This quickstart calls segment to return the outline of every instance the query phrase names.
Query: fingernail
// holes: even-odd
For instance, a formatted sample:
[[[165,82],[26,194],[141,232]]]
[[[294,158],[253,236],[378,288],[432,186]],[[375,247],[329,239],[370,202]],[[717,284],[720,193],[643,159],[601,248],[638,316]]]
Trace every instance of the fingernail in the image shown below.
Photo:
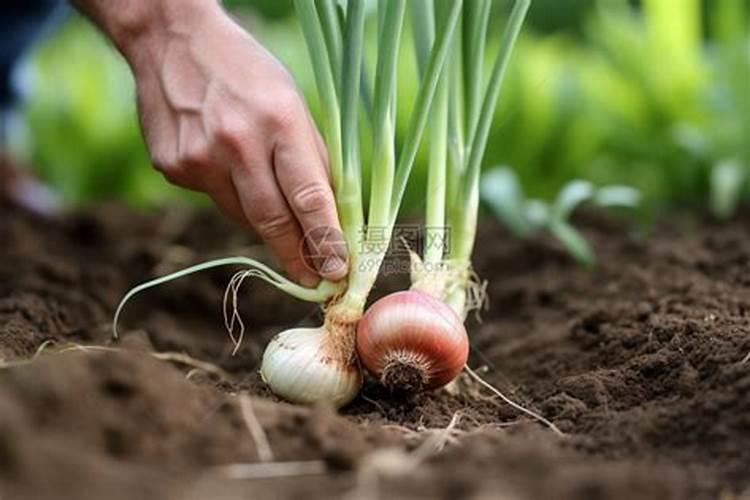
[[[335,279],[342,278],[346,274],[347,268],[347,263],[342,257],[336,254],[334,254],[325,259],[320,269],[321,274],[328,275],[328,277]]]

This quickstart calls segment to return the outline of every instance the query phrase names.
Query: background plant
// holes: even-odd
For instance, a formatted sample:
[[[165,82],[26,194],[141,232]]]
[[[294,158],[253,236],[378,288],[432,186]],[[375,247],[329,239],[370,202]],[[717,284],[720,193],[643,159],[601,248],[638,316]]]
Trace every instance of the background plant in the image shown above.
[[[592,265],[595,260],[595,255],[587,241],[573,225],[570,219],[577,208],[588,201],[600,207],[621,207],[634,208],[638,206],[640,199],[640,193],[632,187],[619,185],[596,187],[590,182],[578,179],[571,181],[564,185],[552,202],[526,197],[518,178],[512,169],[505,167],[496,167],[484,174],[481,183],[481,196],[497,217],[518,237],[528,237],[545,230],[555,236],[571,255],[583,264]]]
[[[132,79],[125,63],[116,57],[100,36],[83,19],[73,18],[51,39],[47,41],[37,50],[31,63],[21,74],[28,83],[28,100],[24,112],[28,128],[26,136],[29,159],[41,177],[53,185],[66,202],[76,204],[98,199],[118,197],[140,204],[154,204],[178,197],[195,199],[166,184],[153,172],[138,128]]]
[[[686,206],[709,207],[718,215],[728,215],[738,199],[750,199],[747,170],[750,163],[750,60],[747,0],[643,0],[638,8],[625,1],[538,0],[532,6],[529,23],[515,51],[520,64],[510,67],[502,101],[495,114],[485,165],[511,165],[530,196],[551,199],[569,179],[586,179],[598,185],[615,183],[633,185],[642,192],[646,207]],[[131,77],[111,49],[83,20],[73,18],[59,33],[40,46],[29,67],[30,98],[24,112],[28,125],[28,155],[44,177],[57,187],[71,204],[115,196],[150,206],[180,195],[151,170],[135,123]],[[299,26],[289,17],[291,2],[255,2],[264,18],[244,0],[227,2],[244,21],[292,70],[317,116],[320,110]],[[402,51],[398,60],[399,74],[414,75],[399,82],[399,114],[410,112],[418,80],[413,53]],[[422,210],[427,152],[418,155],[413,184],[407,192],[405,209]],[[510,10],[511,0],[495,0],[489,29],[498,29]],[[402,145],[406,130],[397,124],[397,142]],[[369,44],[366,59],[372,66],[375,47]],[[404,33],[406,44],[412,34]]]

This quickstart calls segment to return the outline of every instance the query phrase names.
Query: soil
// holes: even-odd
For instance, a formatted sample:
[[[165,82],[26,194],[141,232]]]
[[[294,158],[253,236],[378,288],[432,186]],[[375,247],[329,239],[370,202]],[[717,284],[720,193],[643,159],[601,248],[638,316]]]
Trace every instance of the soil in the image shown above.
[[[132,284],[207,258],[235,254],[269,258],[258,241],[213,214],[177,208],[148,215],[117,205],[104,205],[51,220],[41,218],[7,203],[0,205],[0,496],[4,499],[396,499],[405,498],[540,499],[736,499],[750,497],[750,317],[750,212],[724,223],[707,220],[667,221],[646,234],[589,213],[578,222],[600,259],[594,270],[575,265],[553,240],[542,237],[520,242],[490,220],[481,226],[475,268],[489,283],[489,308],[470,324],[472,347],[470,365],[511,398],[551,419],[566,435],[561,438],[462,376],[456,392],[438,391],[410,398],[396,397],[368,381],[360,397],[338,413],[327,407],[303,408],[282,403],[265,389],[257,373],[263,346],[282,328],[319,322],[319,308],[290,299],[260,282],[245,285],[240,311],[248,330],[236,356],[222,326],[221,301],[231,270],[206,272],[143,294],[126,308],[121,341],[111,342],[111,317],[118,300]],[[374,293],[375,297],[403,285],[405,276],[388,276]],[[154,353],[181,353],[211,365],[200,368]]]

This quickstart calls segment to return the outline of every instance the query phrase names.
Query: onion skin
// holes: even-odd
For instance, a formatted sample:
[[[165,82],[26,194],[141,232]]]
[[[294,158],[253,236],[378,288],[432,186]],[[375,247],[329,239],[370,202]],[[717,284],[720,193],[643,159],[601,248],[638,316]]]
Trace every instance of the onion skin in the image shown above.
[[[356,343],[357,351],[362,365],[372,376],[391,389],[412,392],[434,389],[446,385],[458,375],[467,361],[469,349],[468,337],[463,323],[457,314],[441,300],[421,291],[409,290],[391,294],[375,302],[367,311],[358,325]]]
[[[354,359],[341,359],[336,350],[332,348],[331,332],[327,331],[325,327],[317,328],[296,328],[282,332],[272,339],[264,352],[260,372],[262,378],[273,393],[293,403],[304,404],[329,403],[338,409],[350,402],[358,393],[362,383],[362,375]]]

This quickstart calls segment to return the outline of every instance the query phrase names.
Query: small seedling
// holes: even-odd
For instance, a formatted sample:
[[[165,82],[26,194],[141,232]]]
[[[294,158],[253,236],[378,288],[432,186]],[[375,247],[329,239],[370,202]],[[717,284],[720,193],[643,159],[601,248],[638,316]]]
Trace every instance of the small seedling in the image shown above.
[[[640,192],[632,187],[617,185],[598,187],[585,180],[573,180],[566,184],[551,203],[536,199],[527,199],[516,175],[513,170],[507,167],[495,167],[483,175],[481,183],[481,197],[497,217],[515,234],[520,237],[526,237],[544,230],[551,232],[564,246],[576,260],[586,265],[593,265],[595,261],[594,253],[587,241],[572,224],[570,219],[575,210],[586,201],[602,207],[637,207],[640,201]]]

